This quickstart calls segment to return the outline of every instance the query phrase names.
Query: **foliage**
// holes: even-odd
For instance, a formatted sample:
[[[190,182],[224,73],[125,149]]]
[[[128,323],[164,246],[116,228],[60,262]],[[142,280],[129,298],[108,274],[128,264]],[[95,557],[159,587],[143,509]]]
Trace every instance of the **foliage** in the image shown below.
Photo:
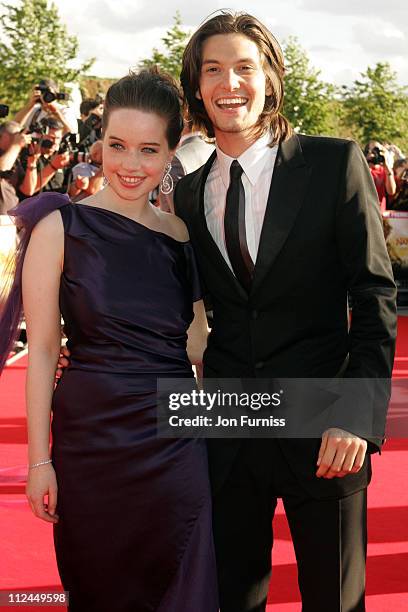
[[[334,86],[321,80],[319,71],[312,67],[306,52],[299,44],[295,37],[290,37],[284,45],[285,69],[285,93],[283,113],[289,119],[295,130],[312,135],[319,134],[332,134],[336,124],[334,97],[336,91]]]
[[[25,104],[34,84],[42,78],[53,78],[62,89],[66,84],[78,81],[79,77],[90,68],[94,60],[90,59],[75,69],[70,67],[71,61],[76,59],[78,51],[78,41],[76,37],[68,34],[65,25],[61,23],[57,9],[53,3],[49,4],[47,0],[20,0],[17,5],[3,4],[4,13],[0,18],[0,24],[2,31],[2,39],[0,43],[0,81],[2,85],[1,97],[2,101],[10,105],[12,112],[18,110]]]
[[[397,76],[388,63],[378,62],[374,68],[368,67],[365,73],[349,87],[343,87],[343,96],[345,112],[345,124],[354,129],[356,136],[362,144],[372,140],[393,142],[407,145],[408,133],[408,97],[407,88],[399,86]]]

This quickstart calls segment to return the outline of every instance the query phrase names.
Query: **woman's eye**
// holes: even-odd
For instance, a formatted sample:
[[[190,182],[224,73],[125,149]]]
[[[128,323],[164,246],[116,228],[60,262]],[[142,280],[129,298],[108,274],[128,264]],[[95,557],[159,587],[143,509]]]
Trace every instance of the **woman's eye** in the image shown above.
[[[119,143],[111,143],[109,146],[115,150],[122,150],[124,146]]]
[[[218,71],[218,68],[216,67],[208,67],[206,70],[207,73],[214,73]]]
[[[142,150],[142,152],[146,153],[151,154],[157,153],[157,150],[150,147],[144,147]]]

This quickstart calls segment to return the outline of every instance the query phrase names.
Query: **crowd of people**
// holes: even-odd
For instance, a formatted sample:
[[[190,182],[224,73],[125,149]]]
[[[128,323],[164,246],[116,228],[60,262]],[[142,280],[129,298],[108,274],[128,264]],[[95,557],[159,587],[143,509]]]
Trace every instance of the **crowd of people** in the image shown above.
[[[80,106],[80,115],[78,119],[74,110],[67,101],[67,95],[58,91],[57,83],[50,79],[41,79],[34,87],[25,106],[17,112],[12,120],[6,119],[0,126],[0,172],[1,190],[0,213],[6,213],[20,201],[44,191],[50,191],[68,194],[74,202],[99,191],[103,183],[101,144],[101,120],[103,109],[103,99],[100,95],[93,99],[84,99]]]

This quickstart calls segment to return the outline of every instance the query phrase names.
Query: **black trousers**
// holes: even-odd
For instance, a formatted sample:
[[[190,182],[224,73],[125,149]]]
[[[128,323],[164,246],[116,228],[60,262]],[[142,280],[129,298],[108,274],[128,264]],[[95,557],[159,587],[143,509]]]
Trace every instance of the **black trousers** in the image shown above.
[[[291,532],[298,565],[298,578],[302,601],[302,612],[364,612],[366,550],[367,546],[366,526],[367,504],[366,489],[341,499],[319,500],[312,498],[300,487],[275,440],[244,440],[227,480],[213,499],[213,520],[219,584],[221,612],[265,612],[271,569],[271,554],[273,542],[272,522],[278,497],[282,498]]]

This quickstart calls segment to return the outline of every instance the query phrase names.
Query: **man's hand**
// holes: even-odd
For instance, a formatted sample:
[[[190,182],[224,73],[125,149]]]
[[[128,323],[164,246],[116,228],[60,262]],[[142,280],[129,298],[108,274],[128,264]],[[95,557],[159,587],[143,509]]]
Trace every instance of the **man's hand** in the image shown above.
[[[60,353],[56,372],[56,376],[55,376],[57,380],[62,376],[64,368],[68,367],[70,363],[69,359],[70,355],[71,355],[69,350],[66,346],[62,346],[61,349]]]
[[[75,181],[75,187],[80,190],[85,190],[89,188],[89,177],[86,177],[78,175]]]
[[[36,142],[32,142],[29,146],[28,154],[29,153],[27,160],[30,165],[32,164],[36,164],[41,155],[41,146],[40,144]]]
[[[35,85],[32,90],[27,105],[30,109],[31,108],[37,103],[41,103],[41,92],[37,89],[37,85]]]
[[[384,165],[387,170],[391,173],[393,172],[393,168],[395,159],[395,155],[393,151],[386,149],[385,148],[383,153],[385,161]]]
[[[32,137],[31,134],[27,134],[23,132],[18,132],[12,135],[12,145],[18,145],[21,149],[31,144]]]
[[[61,169],[69,165],[70,161],[70,155],[68,151],[65,152],[60,154],[57,153],[50,159],[52,166],[57,169]]]
[[[317,464],[318,468],[315,476],[330,479],[335,477],[340,478],[352,473],[357,473],[361,468],[363,464],[367,449],[367,442],[351,433],[341,429],[335,428],[331,428],[323,433]]]

